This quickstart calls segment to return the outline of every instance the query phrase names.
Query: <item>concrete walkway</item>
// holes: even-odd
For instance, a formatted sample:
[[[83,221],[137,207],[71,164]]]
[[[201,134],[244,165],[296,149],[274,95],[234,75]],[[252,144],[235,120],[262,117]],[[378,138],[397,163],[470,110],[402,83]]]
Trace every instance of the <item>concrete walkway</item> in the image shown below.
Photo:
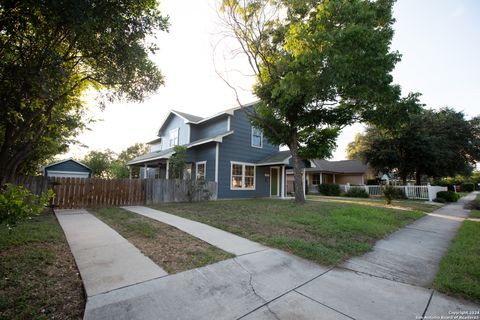
[[[65,234],[81,275],[88,298],[99,294],[167,275],[167,273],[111,228],[91,214],[83,210],[55,210],[56,215]]]
[[[237,255],[242,255],[267,249],[268,248],[257,243],[230,233],[213,227],[208,225],[156,210],[147,207],[139,206],[131,206],[122,208],[175,227],[200,239],[227,252]]]
[[[423,315],[433,317],[448,316],[457,311],[480,310],[480,306],[466,301],[451,298],[434,291],[430,287],[440,259],[461,222],[440,217],[427,216],[400,230],[378,243],[372,252],[358,258],[354,258],[339,267],[327,268],[278,250],[267,248],[230,234],[205,225],[155,210],[138,207],[128,209],[180,228],[230,252],[242,252],[241,256],[204,267],[126,287],[89,298],[84,319],[316,319],[364,319],[368,320],[381,319],[418,319]],[[462,203],[471,199],[471,195],[457,204],[446,206],[439,210],[439,215],[465,217],[467,213],[462,207]]]
[[[414,222],[406,227],[399,230],[383,240],[378,241],[372,251],[360,257],[353,258],[344,263],[342,267],[355,271],[383,278],[405,283],[427,287],[431,286],[439,267],[439,262],[449,246],[464,218],[468,217],[470,211],[463,209],[464,204],[473,200],[477,194],[472,193],[455,203],[447,205],[438,209],[431,214]]]

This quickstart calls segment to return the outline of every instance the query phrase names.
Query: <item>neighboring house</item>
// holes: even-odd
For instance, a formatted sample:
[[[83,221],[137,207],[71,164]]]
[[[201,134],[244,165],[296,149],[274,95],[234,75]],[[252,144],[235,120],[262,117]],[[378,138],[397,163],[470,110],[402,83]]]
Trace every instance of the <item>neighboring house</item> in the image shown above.
[[[252,105],[248,106],[230,109],[207,118],[203,118],[177,111],[170,111],[158,130],[157,138],[149,142],[152,152],[140,156],[128,162],[129,166],[140,166],[141,178],[159,178],[168,179],[169,161],[170,156],[174,153],[173,148],[177,145],[183,145],[187,147],[187,171],[193,179],[217,182],[217,198],[285,197],[287,193],[287,169],[291,169],[291,155],[289,151],[280,151],[278,146],[271,144],[263,135],[262,131],[252,126],[247,115]],[[309,167],[309,162],[305,160],[305,166]]]
[[[44,167],[43,170],[43,175],[47,177],[66,177],[83,178],[87,178],[91,177],[91,170],[89,167],[82,163],[72,159],[68,159],[53,163]]]
[[[305,174],[307,183],[311,192],[316,192],[318,184],[327,183],[345,184],[356,185],[364,185],[367,179],[368,173],[368,167],[359,160],[352,160],[330,161],[322,159],[309,160],[309,164],[305,169]],[[287,192],[289,193],[294,191],[293,182],[293,170],[287,170]]]

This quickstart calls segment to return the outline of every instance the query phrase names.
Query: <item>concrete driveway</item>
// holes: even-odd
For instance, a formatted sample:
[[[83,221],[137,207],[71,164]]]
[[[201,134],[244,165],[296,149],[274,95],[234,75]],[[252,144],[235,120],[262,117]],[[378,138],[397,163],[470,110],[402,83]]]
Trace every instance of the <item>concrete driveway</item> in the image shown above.
[[[163,222],[167,223],[230,251],[242,251],[234,258],[193,270],[149,280],[88,297],[85,319],[367,319],[419,319],[423,316],[438,317],[450,315],[454,312],[480,310],[480,306],[440,294],[430,288],[440,260],[461,222],[448,218],[452,216],[461,217],[466,214],[460,204],[443,207],[435,216],[427,216],[379,241],[371,252],[361,257],[354,258],[337,267],[329,268],[318,265],[282,251],[265,247],[219,230],[206,225],[147,208],[137,207],[125,208]],[[238,243],[238,248],[231,247],[233,243]],[[463,202],[474,196],[470,195]]]

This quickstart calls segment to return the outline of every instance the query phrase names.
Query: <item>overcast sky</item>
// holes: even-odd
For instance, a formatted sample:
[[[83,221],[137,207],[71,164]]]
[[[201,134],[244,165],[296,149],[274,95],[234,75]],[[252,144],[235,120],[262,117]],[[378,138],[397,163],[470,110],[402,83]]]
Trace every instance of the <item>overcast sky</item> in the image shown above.
[[[170,16],[170,32],[158,35],[159,54],[153,57],[165,76],[166,84],[154,95],[141,104],[111,104],[102,112],[91,106],[92,116],[102,120],[92,125],[90,130],[79,136],[79,140],[89,148],[72,147],[68,156],[81,157],[90,150],[110,149],[118,152],[137,142],[145,142],[153,139],[162,121],[170,108],[201,116],[207,116],[237,105],[234,92],[216,74],[213,60],[219,71],[235,69],[248,71],[243,60],[228,61],[228,65],[224,64],[224,52],[229,52],[225,45],[218,45],[214,53],[213,47],[218,41],[218,20],[214,6],[214,0],[192,0],[188,1],[164,0],[160,3],[162,11]],[[394,15],[396,19],[392,49],[402,53],[402,61],[398,63],[394,72],[394,82],[401,85],[404,95],[413,90],[422,93],[422,101],[430,108],[449,106],[462,111],[470,117],[480,114],[480,0],[398,0],[394,8]],[[231,71],[228,78],[237,86],[245,89],[240,91],[242,104],[255,100],[249,91],[253,78]],[[345,159],[345,147],[362,128],[361,124],[344,129],[337,142],[338,147],[334,154],[334,160]]]

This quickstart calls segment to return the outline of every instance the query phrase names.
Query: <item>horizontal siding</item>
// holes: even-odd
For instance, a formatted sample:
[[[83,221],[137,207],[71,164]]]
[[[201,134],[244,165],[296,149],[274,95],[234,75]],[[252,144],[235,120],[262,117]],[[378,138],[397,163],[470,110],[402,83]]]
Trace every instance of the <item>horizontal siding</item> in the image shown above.
[[[225,116],[220,116],[213,119],[200,124],[195,125],[195,124],[191,126],[191,142],[201,139],[218,135],[224,133],[228,130],[227,126],[228,124],[227,115],[223,115]]]
[[[174,129],[179,128],[179,145],[189,144],[189,130],[188,126],[183,119],[173,114],[170,114],[166,121],[165,125],[158,135],[162,138],[162,150],[170,148],[169,142],[170,134],[170,130]]]
[[[269,178],[264,175],[269,172],[269,167],[256,167],[256,190],[230,190],[230,181],[231,161],[240,162],[255,163],[274,153],[279,152],[279,147],[271,144],[264,137],[263,148],[256,148],[251,146],[251,125],[244,110],[240,109],[235,111],[234,115],[231,120],[231,129],[235,133],[224,138],[223,142],[220,146],[219,163],[219,189],[218,198],[237,198],[260,197],[265,197],[269,196]]]

